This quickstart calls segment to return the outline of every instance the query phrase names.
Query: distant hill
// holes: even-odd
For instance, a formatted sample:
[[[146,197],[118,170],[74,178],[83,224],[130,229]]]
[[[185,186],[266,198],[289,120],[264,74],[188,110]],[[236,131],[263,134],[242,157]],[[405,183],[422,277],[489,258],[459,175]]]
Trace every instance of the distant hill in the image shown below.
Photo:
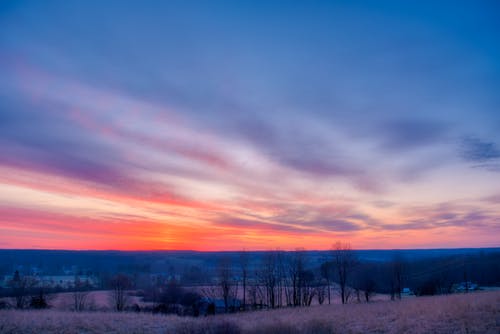
[[[69,274],[75,271],[80,271],[86,273],[107,271],[112,272],[120,271],[127,272],[181,272],[187,268],[194,266],[213,269],[221,258],[227,258],[237,263],[241,252],[237,251],[229,252],[166,251],[82,251],[60,250],[26,250],[0,249],[0,275],[12,274],[16,269],[21,272],[38,271],[48,274]],[[414,249],[392,250],[358,250],[354,251],[360,261],[367,262],[390,262],[396,257],[403,258],[407,261],[414,261],[442,257],[472,255],[484,253],[500,253],[500,248],[461,248],[457,249]],[[310,266],[316,266],[328,259],[331,255],[331,251],[304,251]],[[250,261],[250,266],[257,266],[264,255],[269,252],[261,251],[248,251],[247,254]]]

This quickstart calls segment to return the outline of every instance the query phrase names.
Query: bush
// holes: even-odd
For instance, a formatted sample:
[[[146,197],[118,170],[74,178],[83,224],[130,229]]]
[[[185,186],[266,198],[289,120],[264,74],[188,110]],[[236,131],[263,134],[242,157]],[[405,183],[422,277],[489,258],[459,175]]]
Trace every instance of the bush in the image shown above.
[[[0,310],[3,309],[8,309],[12,307],[6,302],[6,301],[0,300]]]
[[[39,293],[36,295],[31,297],[30,304],[30,308],[39,309],[44,309],[49,307],[47,300],[47,296],[43,290],[44,289],[40,289]]]
[[[43,309],[48,307],[48,305],[45,299],[41,296],[33,296],[32,298],[31,296],[30,306],[31,308],[38,309]]]
[[[418,286],[416,290],[417,291],[417,295],[422,296],[428,295],[433,295],[437,294],[437,285],[438,285],[436,281],[432,279],[428,279]]]

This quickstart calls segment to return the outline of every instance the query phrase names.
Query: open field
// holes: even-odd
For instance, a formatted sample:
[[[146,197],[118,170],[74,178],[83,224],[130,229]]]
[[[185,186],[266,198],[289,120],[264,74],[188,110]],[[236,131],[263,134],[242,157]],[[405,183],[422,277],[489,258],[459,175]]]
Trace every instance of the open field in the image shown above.
[[[328,305],[301,308],[251,312],[202,318],[186,318],[148,314],[100,312],[75,313],[52,310],[44,311],[24,311],[6,310],[0,312],[0,333],[165,333],[323,333],[500,333],[500,291],[456,295],[414,298],[395,302],[379,302],[368,304]]]

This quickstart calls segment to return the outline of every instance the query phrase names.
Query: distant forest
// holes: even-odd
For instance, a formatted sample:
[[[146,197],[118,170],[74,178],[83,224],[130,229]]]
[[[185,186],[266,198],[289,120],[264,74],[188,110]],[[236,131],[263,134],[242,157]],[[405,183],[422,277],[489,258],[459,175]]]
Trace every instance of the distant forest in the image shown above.
[[[49,276],[70,277],[95,277],[95,285],[84,287],[88,290],[115,290],[122,283],[122,289],[140,291],[145,300],[156,301],[159,297],[163,302],[177,303],[176,296],[187,298],[185,291],[181,293],[181,289],[192,287],[204,287],[212,292],[188,297],[198,300],[209,295],[224,301],[226,312],[229,306],[235,307],[234,300],[238,299],[238,308],[255,307],[309,306],[313,303],[330,303],[332,298],[339,298],[343,304],[354,300],[366,302],[375,294],[388,294],[393,299],[401,298],[401,294],[422,295],[449,294],[465,288],[465,293],[472,287],[500,287],[500,248],[473,249],[395,250],[351,250],[348,244],[337,244],[332,250],[324,251],[249,251],[227,252],[163,251],[128,252],[116,251],[5,250],[0,250],[0,296],[11,297],[15,294],[14,283],[24,277],[44,277]],[[84,286],[47,286],[45,292],[75,291]],[[334,289],[335,296],[329,294]]]
[[[93,275],[104,278],[115,273],[122,273],[131,275],[144,274],[162,274],[178,278],[182,284],[211,284],[217,275],[217,268],[221,261],[229,262],[234,271],[234,276],[239,276],[241,251],[229,252],[160,251],[131,252],[127,251],[74,251],[52,250],[0,250],[0,276],[11,275],[17,270],[24,274],[30,274],[33,269],[44,275],[61,275],[67,273],[86,275]],[[462,281],[466,278],[481,285],[500,286],[500,247],[479,249],[382,250],[353,250],[352,252],[357,262],[353,269],[358,276],[367,273],[377,282],[377,292],[387,293],[390,289],[387,278],[394,269],[395,262],[399,263],[405,280],[404,285],[414,290],[425,281]],[[305,267],[320,276],[321,265],[331,260],[333,250],[319,251],[297,250],[303,254]],[[247,251],[249,274],[254,275],[267,255],[273,253],[292,254],[293,252],[277,251]]]

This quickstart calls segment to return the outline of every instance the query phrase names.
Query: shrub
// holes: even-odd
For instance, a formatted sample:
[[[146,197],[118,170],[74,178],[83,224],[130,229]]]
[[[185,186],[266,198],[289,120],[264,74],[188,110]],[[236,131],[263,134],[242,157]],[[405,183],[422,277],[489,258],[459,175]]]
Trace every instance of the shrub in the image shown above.
[[[36,296],[32,296],[30,302],[30,308],[39,309],[49,308],[48,307],[47,298],[42,289],[40,291]]]
[[[9,309],[10,307],[10,306],[6,301],[0,300],[0,310],[3,309]]]

